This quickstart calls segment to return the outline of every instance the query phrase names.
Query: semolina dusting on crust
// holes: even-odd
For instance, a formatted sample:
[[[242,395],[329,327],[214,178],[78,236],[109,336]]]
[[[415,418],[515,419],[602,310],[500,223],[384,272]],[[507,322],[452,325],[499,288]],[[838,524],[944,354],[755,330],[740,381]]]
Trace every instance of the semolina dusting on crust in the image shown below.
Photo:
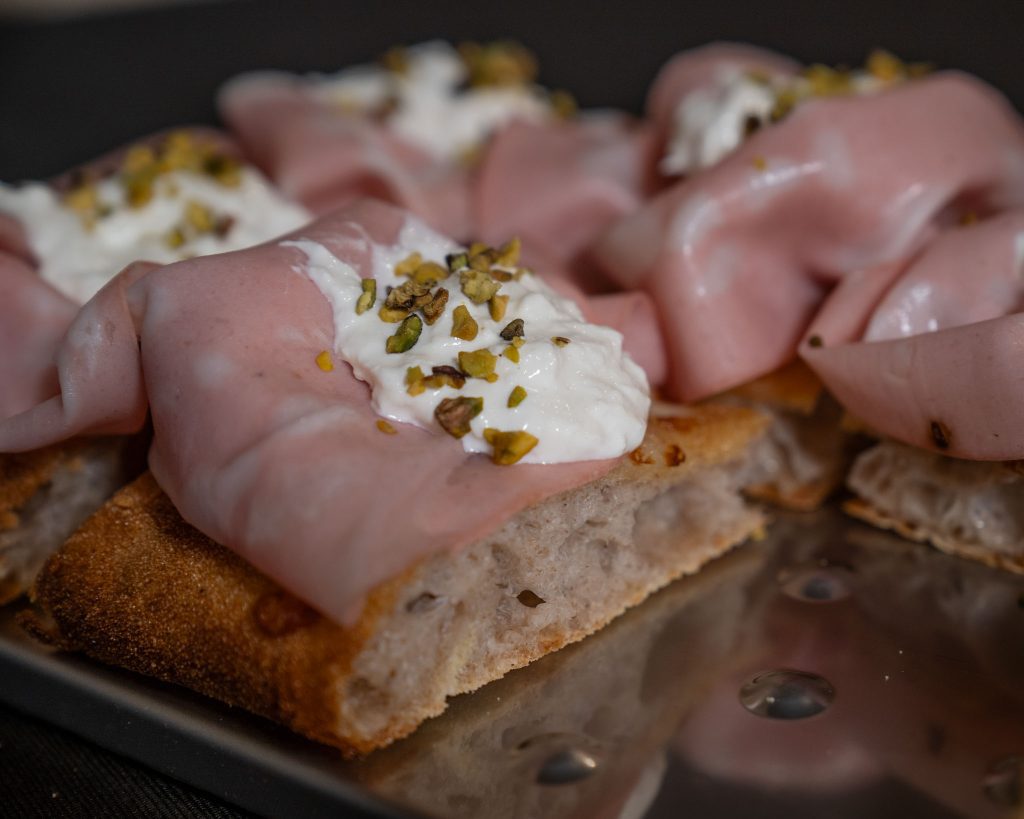
[[[601,479],[520,512],[494,534],[458,552],[431,556],[372,591],[355,626],[345,629],[312,610],[250,566],[185,523],[148,473],[118,493],[51,558],[34,587],[37,609],[22,618],[29,632],[62,648],[82,651],[100,660],[180,684],[276,720],[313,739],[339,747],[346,754],[364,754],[412,732],[422,721],[443,711],[449,696],[472,690],[596,630],[676,577],[690,573],[762,527],[764,518],[739,497],[747,453],[768,422],[749,409],[711,406],[684,411],[676,417],[652,420],[643,445]]]

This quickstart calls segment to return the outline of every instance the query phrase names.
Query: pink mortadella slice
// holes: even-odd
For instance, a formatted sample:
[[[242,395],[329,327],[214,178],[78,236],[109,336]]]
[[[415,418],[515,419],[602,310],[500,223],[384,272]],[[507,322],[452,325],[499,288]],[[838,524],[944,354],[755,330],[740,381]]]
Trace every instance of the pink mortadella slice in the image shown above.
[[[155,430],[149,466],[184,518],[335,619],[350,623],[366,594],[376,585],[433,553],[459,548],[497,529],[508,518],[536,501],[600,477],[615,461],[498,467],[482,456],[470,456],[450,437],[400,423],[394,436],[378,431],[368,388],[343,364],[326,373],[314,362],[320,351],[332,349],[334,325],[330,305],[305,272],[306,257],[300,250],[275,242],[247,250],[189,260],[153,270],[129,269],[96,296],[73,323],[59,355],[61,395],[0,425],[0,452],[29,449],[85,432],[128,432],[141,426],[148,407]],[[371,271],[373,245],[393,245],[405,220],[404,212],[371,200],[308,225],[291,236],[317,242],[365,276]]]
[[[874,429],[904,442],[954,456],[980,460],[1011,460],[1024,458],[1024,379],[1020,363],[1024,354],[1024,211],[1012,210],[973,225],[945,231],[902,271],[881,295],[869,280],[848,279],[831,294],[800,351],[804,358],[847,409]],[[893,278],[887,270],[875,279]]]
[[[495,244],[517,235],[528,245],[563,264],[570,262],[614,222],[637,209],[645,200],[650,189],[648,174],[653,146],[653,130],[623,115],[601,113],[571,121],[543,123],[516,122],[503,128],[493,138],[481,162],[475,189],[477,225],[482,240]]]
[[[435,228],[464,241],[472,234],[468,169],[463,164],[437,161],[417,147],[392,134],[385,124],[365,114],[341,111],[309,93],[301,78],[281,72],[263,72],[241,75],[222,88],[218,102],[220,112],[253,161],[287,194],[320,215],[364,197],[372,197],[409,209]]]
[[[1024,202],[1024,127],[1007,102],[994,90],[967,75],[946,73],[900,85],[872,96],[818,100],[804,104],[781,123],[758,131],[722,162],[674,186],[614,227],[596,247],[594,256],[622,287],[646,289],[654,297],[667,338],[670,395],[681,400],[699,399],[768,373],[790,360],[828,289],[847,274],[911,257],[942,228],[965,212],[990,213]]]
[[[54,357],[64,333],[76,314],[78,306],[40,278],[22,258],[0,251],[0,367],[0,420],[13,416],[56,394],[58,387],[54,365]]]

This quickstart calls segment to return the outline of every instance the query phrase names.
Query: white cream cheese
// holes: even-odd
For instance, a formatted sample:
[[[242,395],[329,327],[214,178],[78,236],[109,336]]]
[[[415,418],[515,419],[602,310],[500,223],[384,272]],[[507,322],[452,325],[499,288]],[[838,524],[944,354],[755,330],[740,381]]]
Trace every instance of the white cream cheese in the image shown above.
[[[514,119],[541,121],[553,115],[550,106],[538,88],[526,85],[464,88],[467,70],[460,55],[446,43],[435,41],[406,49],[407,67],[401,75],[381,67],[357,66],[332,75],[313,77],[312,93],[318,98],[347,111],[391,110],[387,117],[388,127],[401,138],[438,159],[452,160],[473,151],[497,128]]]
[[[18,186],[0,185],[0,211],[13,215],[24,228],[30,245],[39,262],[40,275],[69,297],[84,303],[128,264],[140,259],[164,264],[191,257],[235,250],[258,244],[292,230],[311,220],[307,210],[283,198],[254,169],[242,168],[238,185],[228,187],[205,175],[185,170],[163,173],[154,180],[152,198],[142,207],[130,207],[125,200],[125,190],[115,175],[95,183],[98,198],[108,213],[89,227],[46,183],[31,183]],[[224,223],[223,231],[183,235],[181,244],[172,247],[167,236],[183,223],[187,203],[199,203]]]
[[[737,66],[724,66],[712,84],[683,96],[674,112],[672,128],[665,154],[660,163],[660,170],[667,175],[681,175],[714,165],[740,145],[746,137],[749,126],[758,128],[769,124],[771,113],[781,95],[787,95],[796,100],[811,99],[810,81],[802,75],[755,75]],[[849,76],[849,92],[857,95],[874,93],[892,84],[864,71],[857,71]]]
[[[418,342],[405,353],[386,353],[385,344],[398,325],[382,321],[378,313],[388,286],[397,286],[406,280],[395,275],[394,266],[415,251],[426,260],[445,265],[445,256],[462,249],[413,218],[408,219],[394,247],[373,246],[374,268],[378,297],[374,308],[357,316],[356,303],[362,292],[360,274],[321,245],[306,239],[281,243],[301,250],[307,260],[296,269],[308,275],[332,305],[335,327],[335,354],[350,364],[356,376],[371,386],[374,409],[383,417],[444,433],[433,413],[442,398],[482,397],[483,411],[470,421],[470,432],[460,439],[466,451],[491,453],[483,430],[526,431],[540,441],[520,462],[551,463],[618,457],[639,445],[644,436],[651,401],[645,374],[622,349],[622,335],[613,329],[587,323],[574,302],[559,295],[532,273],[503,283],[499,294],[510,297],[504,318],[492,321],[486,304],[475,304],[461,292],[458,274],[440,283],[450,294],[446,310],[432,326],[424,323]],[[445,386],[410,396],[406,380],[407,368],[418,366],[428,376],[434,366],[458,367],[458,354],[486,348],[497,357],[495,382],[469,377],[461,389]],[[510,345],[498,333],[516,317],[524,320],[524,340],[517,364],[500,354]],[[471,342],[451,336],[454,309],[464,305],[480,328]],[[516,386],[526,389],[526,398],[516,407],[508,407],[509,395]],[[564,336],[570,343],[559,347],[551,338]]]

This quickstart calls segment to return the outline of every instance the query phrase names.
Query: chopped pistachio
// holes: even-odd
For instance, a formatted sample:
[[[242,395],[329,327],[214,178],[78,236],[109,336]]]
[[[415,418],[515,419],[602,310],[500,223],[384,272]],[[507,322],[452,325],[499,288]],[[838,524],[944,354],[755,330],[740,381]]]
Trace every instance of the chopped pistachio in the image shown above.
[[[416,281],[408,280],[389,291],[385,300],[385,306],[390,310],[401,310],[412,311],[420,308],[431,300],[430,286]]]
[[[156,163],[156,155],[152,147],[148,145],[134,145],[127,149],[121,162],[121,170],[126,173],[130,174],[139,172],[147,169]]]
[[[562,336],[555,336],[551,338],[552,343],[559,347],[565,347],[570,343],[570,339]]]
[[[469,312],[465,305],[458,305],[453,312],[453,324],[450,336],[469,341],[474,340],[478,333],[478,325]]]
[[[432,285],[448,277],[449,273],[446,269],[437,263],[428,261],[419,265],[411,275],[412,280],[423,284]]]
[[[315,360],[318,367],[325,372],[331,372],[334,368],[332,357],[329,351],[324,350],[317,355]]]
[[[396,276],[411,276],[414,271],[423,263],[422,257],[419,252],[413,252],[407,257],[395,265],[394,272]]]
[[[574,97],[570,92],[560,89],[555,89],[549,95],[548,102],[557,117],[561,119],[566,120],[573,118],[576,114],[578,110],[578,105]]]
[[[520,353],[518,348],[514,345],[510,345],[502,352],[502,356],[516,364],[520,363]]]
[[[141,208],[152,199],[154,191],[154,182],[157,175],[157,170],[155,166],[148,166],[140,170],[124,174],[121,179],[127,202],[131,208]]]
[[[409,63],[407,51],[404,47],[396,46],[387,50],[379,59],[381,66],[390,72],[400,75],[405,75],[409,69]]]
[[[468,249],[468,253],[470,257],[483,254],[490,249],[485,243],[477,241],[472,243]]]
[[[521,386],[517,385],[511,392],[508,398],[507,405],[510,408],[516,408],[527,396],[527,391]]]
[[[492,267],[488,272],[491,277],[496,281],[503,283],[510,281],[516,278],[516,274],[499,268]]]
[[[768,166],[767,160],[762,155],[757,155],[752,158],[751,163],[753,167],[757,170],[762,172],[766,170]]]
[[[509,296],[505,295],[495,295],[488,301],[490,315],[493,321],[499,321],[503,319],[506,312],[509,300]]]
[[[519,43],[507,40],[484,44],[470,42],[460,44],[458,49],[469,75],[469,81],[472,86],[503,86],[526,85],[535,81],[537,74],[537,63],[531,52]]]
[[[383,304],[378,313],[381,320],[388,323],[397,323],[409,316],[411,311],[403,309],[392,309]]]
[[[211,210],[203,204],[194,200],[191,200],[186,203],[185,210],[185,218],[187,223],[197,231],[201,233],[205,233],[212,232],[215,225],[215,219]]]
[[[205,174],[211,177],[220,184],[229,187],[237,187],[241,182],[241,174],[242,166],[239,160],[225,154],[215,153],[206,157],[202,163],[202,169]]]
[[[435,417],[442,428],[449,434],[456,438],[461,438],[470,431],[470,421],[482,412],[483,406],[483,398],[462,396],[455,398],[447,398],[442,400],[435,409]]]
[[[65,205],[75,211],[85,226],[90,227],[94,224],[101,207],[97,189],[93,184],[83,183],[74,187],[64,196],[63,201]]]
[[[419,366],[413,366],[406,369],[405,383],[408,395],[413,396],[421,394],[425,391],[426,387],[424,383],[424,374],[422,370]]]
[[[181,228],[176,227],[167,232],[164,238],[165,244],[172,249],[177,249],[184,245],[186,241],[186,237]]]
[[[536,437],[525,431],[503,431],[487,427],[484,431],[485,441],[492,446],[492,461],[499,465],[511,465],[516,463],[533,449],[540,442]]]
[[[775,102],[769,114],[769,118],[772,123],[777,122],[785,118],[795,107],[797,103],[797,96],[795,92],[790,90],[782,90],[776,97]]]
[[[376,299],[376,280],[372,278],[361,279],[362,292],[357,300],[355,310],[357,315],[361,315],[369,310],[374,306]]]
[[[524,345],[525,339],[521,337],[517,337],[512,339],[511,343],[514,348],[519,349]]]
[[[428,285],[408,280],[398,287],[389,288],[384,304],[379,311],[380,318],[385,322],[394,323],[404,320],[413,311],[422,307],[431,301],[432,296]]]
[[[461,290],[470,300],[477,304],[482,304],[488,301],[497,293],[501,286],[499,282],[494,281],[487,273],[471,269],[461,271],[460,278]]]
[[[901,60],[894,55],[882,49],[877,49],[868,56],[866,63],[867,71],[876,78],[884,82],[894,82],[904,78],[907,73],[907,68]]]
[[[432,375],[426,379],[424,383],[431,388],[438,389],[442,387],[447,386],[457,389],[462,389],[466,382],[466,378],[464,374],[455,368],[448,365],[432,366]]]
[[[448,291],[444,288],[438,288],[429,302],[422,306],[422,313],[428,325],[433,325],[440,317],[443,313],[447,304],[449,296]]]
[[[499,248],[494,259],[494,264],[502,267],[513,268],[518,264],[521,250],[521,242],[518,237],[514,237]]]
[[[487,349],[483,348],[472,352],[463,351],[458,353],[459,368],[469,376],[483,379],[493,383],[498,377],[494,370],[498,358]]]
[[[493,251],[488,249],[484,251],[471,256],[469,260],[469,268],[482,273],[489,273],[493,262]]]
[[[164,140],[160,150],[159,164],[162,171],[171,171],[189,167],[195,160],[197,149],[191,133],[186,130],[177,130],[168,134]]]
[[[413,347],[419,339],[422,329],[422,320],[417,315],[410,315],[401,322],[395,334],[387,338],[385,348],[387,353],[404,353]]]
[[[455,273],[462,269],[468,267],[469,261],[468,253],[463,252],[453,254],[449,254],[446,258],[446,262],[451,273]]]
[[[393,435],[397,434],[397,430],[386,420],[382,419],[378,419],[376,422],[377,429],[386,434]]]
[[[515,338],[520,338],[524,337],[524,320],[521,318],[516,318],[511,321],[501,330],[499,334],[502,339],[507,341],[511,341]]]

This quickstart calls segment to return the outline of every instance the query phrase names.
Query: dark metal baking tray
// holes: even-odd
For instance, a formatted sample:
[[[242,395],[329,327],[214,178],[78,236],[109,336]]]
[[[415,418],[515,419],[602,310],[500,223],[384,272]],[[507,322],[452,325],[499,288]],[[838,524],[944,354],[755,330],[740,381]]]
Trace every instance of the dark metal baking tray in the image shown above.
[[[11,606],[0,617],[0,699],[261,815],[329,816],[356,806],[372,815],[459,817],[777,817],[1020,817],[1024,742],[1024,578],[956,559],[864,527],[831,510],[810,516],[782,515],[764,541],[740,548],[697,575],[675,583],[594,636],[453,702],[448,714],[427,723],[413,736],[359,762],[344,762],[335,751],[301,739],[261,719],[190,692],[40,647],[19,632]]]

